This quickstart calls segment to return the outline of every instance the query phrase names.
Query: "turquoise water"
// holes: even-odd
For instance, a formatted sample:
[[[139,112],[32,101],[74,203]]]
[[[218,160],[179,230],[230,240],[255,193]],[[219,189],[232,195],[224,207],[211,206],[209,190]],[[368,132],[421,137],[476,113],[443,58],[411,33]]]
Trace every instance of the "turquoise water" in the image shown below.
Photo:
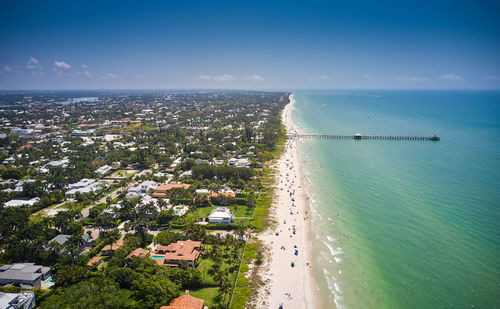
[[[55,283],[52,278],[53,277],[49,277],[45,282],[46,285],[51,285],[55,284]]]
[[[313,214],[313,235],[314,269],[325,307],[372,308],[496,308],[500,301],[500,92],[461,91],[297,91],[293,119],[305,133],[319,134],[412,135],[424,136],[439,135],[442,141],[320,140],[304,140],[300,147],[300,157],[302,161]]]
[[[162,255],[153,255],[152,254],[151,259],[162,259],[166,256]]]

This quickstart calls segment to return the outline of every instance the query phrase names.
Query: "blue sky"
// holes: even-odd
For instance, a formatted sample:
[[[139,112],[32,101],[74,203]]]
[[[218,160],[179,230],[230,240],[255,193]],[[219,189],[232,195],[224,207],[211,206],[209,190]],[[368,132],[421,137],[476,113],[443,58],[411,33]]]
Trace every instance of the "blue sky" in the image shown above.
[[[123,1],[11,1],[0,1],[0,89],[177,88],[254,88],[259,89],[336,88],[500,88],[500,4],[494,1],[298,1]]]

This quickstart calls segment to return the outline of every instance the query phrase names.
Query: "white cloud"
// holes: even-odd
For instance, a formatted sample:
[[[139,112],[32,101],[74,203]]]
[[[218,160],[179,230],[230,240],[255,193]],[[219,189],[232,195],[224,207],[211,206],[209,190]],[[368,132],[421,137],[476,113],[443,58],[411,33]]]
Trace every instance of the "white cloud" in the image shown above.
[[[63,61],[56,61],[58,60],[54,61],[54,64],[57,69],[64,70],[68,70],[72,67],[71,66]]]
[[[105,78],[112,79],[114,79],[118,77],[116,74],[112,73],[107,73],[105,76]]]
[[[42,68],[39,63],[39,62],[36,58],[32,57],[27,61],[26,68],[29,70],[40,70]]]
[[[363,78],[369,80],[373,80],[373,77],[371,75],[365,74],[361,76]]]
[[[89,67],[88,65],[84,64],[83,65],[82,63],[81,68],[86,69],[90,68]]]
[[[12,72],[13,70],[13,68],[11,66],[7,65],[2,65],[4,66],[0,67],[0,73],[5,73]]]
[[[406,76],[405,76],[396,76],[395,79],[401,81],[409,81],[418,82],[429,81],[429,78],[425,77]]]
[[[199,74],[198,79],[203,80],[223,81],[229,81],[237,79],[233,76],[229,74],[225,74],[223,75],[214,75],[216,76],[208,75],[200,75]]]
[[[447,74],[440,76],[441,79],[449,81],[463,81],[463,79],[460,75],[450,74]]]
[[[328,76],[324,75],[319,75],[314,77],[317,79],[320,80],[328,80],[329,78]]]
[[[486,78],[484,79],[489,80],[495,80],[499,79],[499,77],[495,75],[489,75],[484,77]]]
[[[91,73],[87,70],[82,70],[84,71],[79,71],[75,73],[78,75],[83,75],[87,77],[91,77]]]
[[[266,80],[263,77],[257,74],[254,74],[254,75],[246,77],[244,78],[247,80],[255,81],[259,81],[260,82]]]

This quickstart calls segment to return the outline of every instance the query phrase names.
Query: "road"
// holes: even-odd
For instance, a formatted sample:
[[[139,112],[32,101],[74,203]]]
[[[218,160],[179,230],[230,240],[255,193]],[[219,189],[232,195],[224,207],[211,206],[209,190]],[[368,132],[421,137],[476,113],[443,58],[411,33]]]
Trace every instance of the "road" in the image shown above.
[[[107,198],[113,199],[119,195],[120,193],[125,191],[129,188],[138,184],[139,182],[135,179],[138,179],[140,176],[145,175],[152,172],[152,170],[151,169],[147,169],[142,171],[134,176],[134,180],[125,186],[124,186],[113,191],[99,200],[95,203],[86,208],[81,211],[83,218],[87,217],[89,214],[90,209],[94,207],[94,206],[102,203],[106,203]]]

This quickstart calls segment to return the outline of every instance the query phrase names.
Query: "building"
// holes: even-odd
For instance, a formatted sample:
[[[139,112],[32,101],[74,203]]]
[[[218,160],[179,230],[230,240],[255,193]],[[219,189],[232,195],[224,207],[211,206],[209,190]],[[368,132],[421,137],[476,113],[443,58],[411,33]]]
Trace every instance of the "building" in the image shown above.
[[[18,293],[8,293],[0,292],[0,309],[31,309],[36,307],[35,299],[35,295],[33,291],[21,291]]]
[[[155,259],[158,265],[178,267],[182,260],[186,262],[187,266],[194,267],[196,266],[196,263],[201,254],[201,242],[197,241],[186,240],[184,241],[180,241],[171,244],[167,246],[162,246],[160,245],[155,248],[155,254],[164,256],[163,258]]]
[[[94,256],[88,261],[87,266],[90,266],[97,265],[98,269],[99,268],[103,265],[102,258],[101,256]]]
[[[165,185],[163,185],[158,187],[153,195],[153,197],[157,198],[161,198],[166,197],[167,192],[170,190],[178,188],[181,188],[186,190],[189,189],[190,185],[191,184],[182,184],[173,182]]]
[[[13,199],[9,201],[4,204],[4,207],[11,207],[28,206],[32,206],[36,204],[40,199],[41,198],[36,197],[34,198],[29,199],[27,198],[19,198]]]
[[[250,167],[250,163],[249,159],[245,158],[240,159],[234,158],[232,158],[228,160],[228,165],[231,166],[238,167],[242,167],[246,168]]]
[[[149,192],[149,190],[154,190],[158,188],[158,183],[157,183],[154,181],[145,181],[138,185],[139,186],[132,187],[128,189],[128,193],[136,193],[138,197]]]
[[[235,221],[234,220],[234,216],[230,210],[226,207],[218,207],[213,210],[212,211],[208,217],[208,219],[209,223],[220,224],[230,224]]]
[[[77,130],[73,130],[71,134],[73,136],[90,136],[94,135],[96,130],[94,129],[85,130],[81,130],[75,129]]]
[[[124,245],[124,243],[123,239],[120,239],[111,245],[107,245],[103,247],[101,251],[102,255],[108,256],[113,255],[116,250],[120,248]]]
[[[182,180],[187,179],[191,179],[192,177],[192,171],[190,170],[188,171],[186,171],[180,174],[179,177]]]
[[[0,266],[0,285],[4,286],[7,285],[14,285],[29,288],[41,288],[41,281],[46,279],[50,276],[51,272],[50,267],[46,267],[32,263],[17,263],[15,264],[7,264]]]
[[[202,299],[197,298],[190,295],[188,290],[186,290],[184,295],[180,295],[182,296],[176,298],[171,301],[170,305],[166,306],[161,306],[160,309],[208,309],[208,307],[204,307],[204,300]]]
[[[35,130],[31,129],[24,129],[18,128],[14,128],[12,129],[11,129],[10,133],[13,134],[30,134]]]
[[[141,248],[138,248],[129,253],[125,259],[126,260],[133,259],[131,258],[138,257],[146,257],[149,255],[149,251]]]
[[[85,248],[90,248],[95,247],[96,243],[92,237],[88,234],[86,233],[82,235],[82,241],[77,250],[78,253],[84,252]],[[66,243],[69,239],[71,235],[60,234],[51,239],[49,243],[51,242],[55,242],[59,244],[64,247]]]
[[[68,185],[68,189],[70,189],[64,194],[68,197],[72,197],[76,195],[76,193],[84,194],[94,192],[98,190],[98,186],[95,180],[91,179],[84,178],[79,181],[79,182],[72,184]]]
[[[96,175],[99,175],[97,176],[102,177],[109,173],[112,169],[110,166],[106,165],[103,166],[99,168],[95,171]]]

